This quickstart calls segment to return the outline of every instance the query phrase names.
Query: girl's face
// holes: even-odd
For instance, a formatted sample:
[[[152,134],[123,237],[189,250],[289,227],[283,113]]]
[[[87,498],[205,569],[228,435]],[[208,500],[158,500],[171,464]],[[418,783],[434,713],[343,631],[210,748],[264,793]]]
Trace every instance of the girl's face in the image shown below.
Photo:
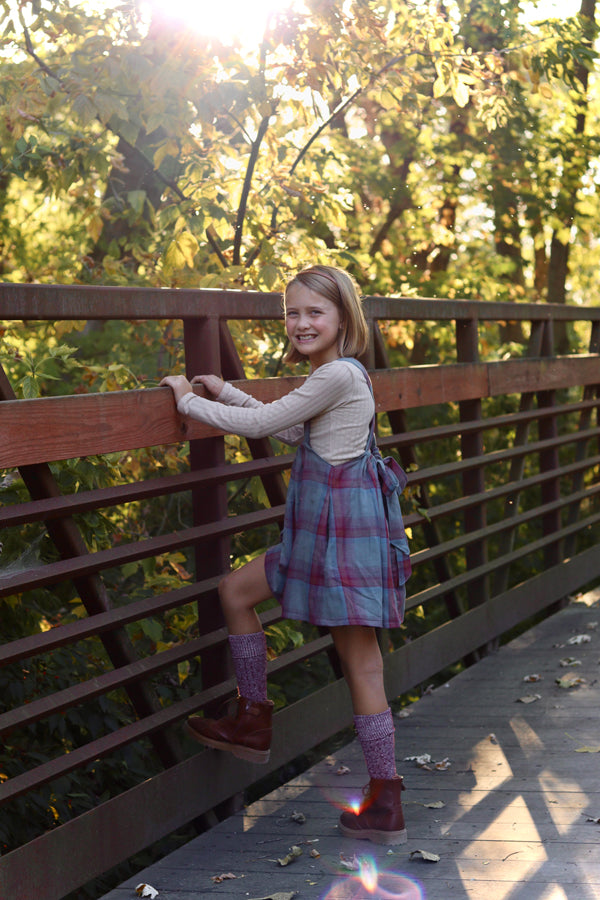
[[[285,322],[287,335],[294,347],[308,358],[313,369],[338,358],[342,323],[339,309],[334,303],[300,283],[296,283],[287,290],[285,305]]]

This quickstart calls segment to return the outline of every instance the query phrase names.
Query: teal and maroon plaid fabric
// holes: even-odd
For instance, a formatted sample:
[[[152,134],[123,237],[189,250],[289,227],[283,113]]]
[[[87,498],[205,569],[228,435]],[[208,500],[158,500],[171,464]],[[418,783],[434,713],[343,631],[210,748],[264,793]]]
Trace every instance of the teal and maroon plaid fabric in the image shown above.
[[[308,423],[305,428],[305,441],[299,448],[292,468],[281,543],[269,549],[266,558],[266,574],[274,595],[282,604],[284,617],[326,626],[335,626],[352,624],[380,627],[397,627],[403,621],[406,583],[411,571],[408,544],[402,522],[398,498],[406,482],[406,477],[400,466],[391,458],[383,460],[375,443],[372,423],[368,447],[362,455],[338,466],[331,466],[310,448]]]

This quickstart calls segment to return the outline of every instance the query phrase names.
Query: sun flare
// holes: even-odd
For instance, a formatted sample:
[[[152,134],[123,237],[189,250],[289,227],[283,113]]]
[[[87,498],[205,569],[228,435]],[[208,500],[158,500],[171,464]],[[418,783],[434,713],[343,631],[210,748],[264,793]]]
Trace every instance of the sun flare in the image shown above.
[[[297,4],[290,0],[232,0],[177,0],[147,0],[163,18],[185,23],[186,27],[200,34],[218,39],[225,44],[239,42],[246,46],[251,46],[259,43],[271,16]]]

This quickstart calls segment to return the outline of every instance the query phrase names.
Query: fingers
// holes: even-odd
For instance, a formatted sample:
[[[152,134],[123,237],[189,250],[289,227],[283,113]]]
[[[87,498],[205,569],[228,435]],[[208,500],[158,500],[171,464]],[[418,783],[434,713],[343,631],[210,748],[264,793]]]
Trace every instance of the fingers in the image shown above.
[[[160,383],[160,386],[169,386],[173,391],[177,403],[184,395],[192,390],[192,386],[185,376],[181,375],[170,375],[163,378]]]
[[[212,394],[216,397],[218,397],[222,390],[225,382],[218,376],[210,374],[208,375],[199,375],[193,377],[191,383],[194,384],[200,383]]]
[[[194,376],[190,381],[183,375],[167,375],[160,382],[160,386],[168,386],[172,388],[176,395],[180,395],[189,392],[194,384],[202,384],[213,396],[218,397],[222,390],[225,382],[219,377],[215,375],[202,375]]]

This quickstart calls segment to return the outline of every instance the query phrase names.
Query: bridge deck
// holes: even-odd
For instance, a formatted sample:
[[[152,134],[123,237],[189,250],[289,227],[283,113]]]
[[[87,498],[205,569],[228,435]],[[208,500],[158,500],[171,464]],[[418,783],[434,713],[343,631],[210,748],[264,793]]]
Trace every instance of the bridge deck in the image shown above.
[[[600,783],[600,589],[591,592],[408,707],[409,716],[397,721],[397,754],[407,788],[404,802],[409,843],[392,849],[343,838],[338,831],[336,805],[359,793],[367,777],[357,741],[106,894],[103,900],[125,900],[136,896],[134,887],[143,881],[159,891],[159,900],[195,900],[204,896],[283,899],[295,893],[300,898],[393,898],[407,900],[586,900],[600,899],[600,822]],[[380,871],[378,886],[369,892],[352,866],[368,855]],[[430,754],[434,763],[448,758],[448,769],[424,768],[404,758]],[[287,866],[278,864],[296,844],[303,853]],[[585,683],[569,688],[558,685],[556,679],[580,677]],[[417,849],[440,856],[436,863],[410,856]],[[581,665],[561,666],[566,657],[579,660]],[[590,640],[580,643],[567,643],[581,634]],[[306,818],[303,824],[293,820],[297,812]],[[529,675],[539,675],[540,681],[524,682]],[[521,702],[529,695],[540,695],[531,702]],[[409,883],[419,887],[402,893]],[[338,774],[343,765],[349,772]]]

